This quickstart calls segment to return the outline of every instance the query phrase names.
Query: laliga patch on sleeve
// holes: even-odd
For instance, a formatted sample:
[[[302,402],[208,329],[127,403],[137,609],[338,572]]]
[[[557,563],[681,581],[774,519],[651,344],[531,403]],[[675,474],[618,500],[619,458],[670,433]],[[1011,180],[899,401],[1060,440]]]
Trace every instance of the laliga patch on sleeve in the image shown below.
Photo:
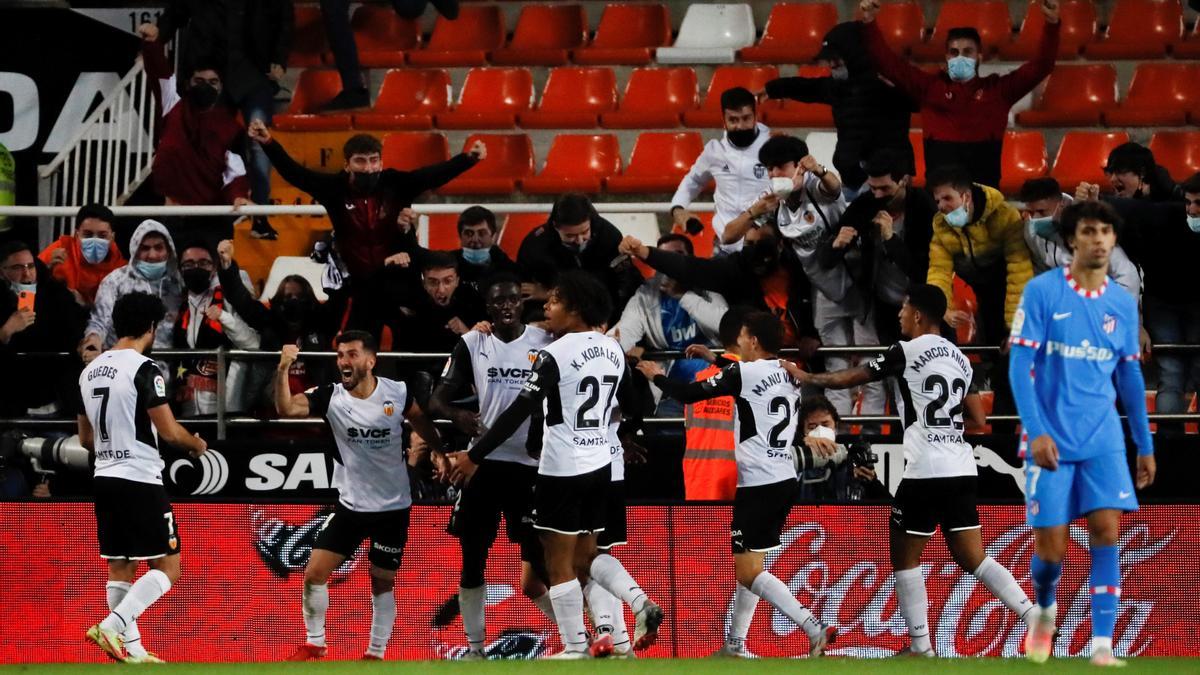
[[[1015,309],[1011,330],[1011,336],[1019,336],[1021,332],[1025,318],[1025,314],[1022,308]]]
[[[156,375],[154,378],[154,387],[156,395],[165,399],[166,395],[165,379],[160,375]]]
[[[449,372],[453,363],[453,357],[448,358],[442,370],[441,375],[444,379]]]

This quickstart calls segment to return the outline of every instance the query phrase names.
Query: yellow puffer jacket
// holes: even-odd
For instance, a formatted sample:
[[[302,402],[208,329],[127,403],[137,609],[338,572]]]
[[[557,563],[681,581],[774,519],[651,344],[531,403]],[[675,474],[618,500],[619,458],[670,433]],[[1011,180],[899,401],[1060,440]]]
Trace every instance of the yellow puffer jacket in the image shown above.
[[[996,266],[1006,264],[1005,324],[1010,325],[1025,285],[1033,277],[1033,268],[1029,251],[1023,235],[1023,222],[1019,212],[1006,201],[1002,193],[993,188],[976,184],[972,187],[973,201],[978,209],[980,193],[984,195],[982,216],[976,210],[974,219],[961,229],[946,224],[944,215],[940,212],[934,215],[927,283],[941,288],[950,303],[953,292],[952,281],[955,273],[970,285],[974,279],[997,272]]]

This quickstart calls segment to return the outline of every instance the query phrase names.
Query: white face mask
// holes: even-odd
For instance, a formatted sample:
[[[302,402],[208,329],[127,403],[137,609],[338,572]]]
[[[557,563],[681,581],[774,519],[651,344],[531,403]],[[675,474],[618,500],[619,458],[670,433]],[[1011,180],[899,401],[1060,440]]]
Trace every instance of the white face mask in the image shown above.
[[[775,177],[771,179],[771,190],[774,195],[781,199],[786,199],[790,196],[794,189],[794,183],[791,177]]]
[[[817,426],[806,435],[817,438],[823,438],[832,441],[836,441],[836,432],[828,427],[824,426]]]

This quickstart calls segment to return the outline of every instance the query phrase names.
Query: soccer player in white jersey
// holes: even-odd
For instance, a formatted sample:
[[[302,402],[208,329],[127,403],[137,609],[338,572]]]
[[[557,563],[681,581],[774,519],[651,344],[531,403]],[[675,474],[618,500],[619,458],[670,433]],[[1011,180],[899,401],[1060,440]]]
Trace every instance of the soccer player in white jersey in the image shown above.
[[[371,638],[363,660],[382,660],[396,620],[394,582],[407,540],[412,499],[403,442],[405,421],[430,445],[436,466],[445,463],[439,436],[405,383],[375,376],[377,344],[373,336],[365,331],[346,331],[335,339],[340,382],[312,388],[303,394],[291,395],[288,372],[299,354],[296,345],[284,345],[274,380],[274,400],[279,415],[286,417],[324,416],[331,428],[336,445],[333,485],[339,490],[339,502],[318,533],[304,574],[303,613],[307,640],[287,659],[298,661],[323,658],[326,653],[325,615],[329,604],[328,580],[333,571],[358,549],[364,539],[371,538],[369,554],[372,600]]]
[[[485,658],[486,625],[485,621],[486,587],[484,575],[488,552],[497,535],[503,515],[509,540],[520,547],[522,591],[553,621],[554,615],[547,589],[544,556],[533,523],[533,492],[541,446],[541,426],[525,422],[481,463],[471,480],[460,490],[447,531],[459,539],[462,561],[458,602],[469,647],[464,659]],[[449,419],[475,442],[515,400],[531,371],[534,357],[553,340],[546,330],[521,322],[522,298],[519,278],[512,275],[497,275],[486,280],[483,287],[489,323],[485,328],[468,331],[456,344],[430,400],[429,414]],[[478,412],[452,404],[453,398],[470,385],[478,398]]]
[[[571,271],[561,274],[545,305],[546,326],[558,338],[539,353],[520,395],[468,452],[455,454],[456,475],[471,477],[480,463],[540,407],[543,413],[543,445],[535,488],[535,527],[539,532],[551,585],[550,597],[565,650],[554,658],[588,658],[589,642],[583,619],[583,593],[578,576],[596,556],[597,535],[605,529],[608,497],[611,489],[611,443],[608,426],[615,400],[634,410],[624,354],[619,344],[602,332],[610,312],[608,293],[601,283],[584,272]],[[637,586],[623,569],[601,576],[592,571],[592,577],[618,596],[621,585]],[[639,602],[638,614],[645,612],[655,630],[662,619],[662,610],[643,596]],[[604,635],[593,646],[592,655],[600,656],[612,652],[612,636]],[[619,576],[624,582],[612,583]]]
[[[791,363],[785,366],[802,383],[837,390],[889,378],[904,427],[905,471],[897,490],[890,523],[890,546],[898,605],[910,632],[909,654],[936,656],[927,620],[928,600],[919,558],[939,525],[953,559],[1026,623],[1034,618],[1032,603],[1010,572],[984,552],[976,503],[977,470],[971,446],[964,440],[964,407],[977,427],[986,423],[981,400],[972,389],[973,370],[966,356],[956,346],[941,336],[940,329],[946,306],[945,294],[932,285],[922,284],[911,287],[899,313],[901,334],[910,339],[893,344],[885,353],[863,366],[822,374],[808,374]]]
[[[737,413],[737,444],[734,450],[738,473],[731,528],[731,543],[738,585],[730,633],[720,655],[746,656],[745,639],[759,598],[764,599],[799,626],[808,635],[811,657],[820,656],[836,637],[837,628],[820,621],[792,595],[787,585],[763,568],[766,553],[781,547],[780,535],[798,492],[796,470],[790,448],[799,420],[800,386],[777,360],[783,337],[780,320],[768,312],[750,312],[744,316],[737,343],[742,361],[733,363],[705,381],[686,383],[669,380],[658,364],[643,360],[637,367],[667,395],[686,404],[720,396],[734,396]]]
[[[76,418],[81,444],[95,454],[94,476],[95,510],[100,554],[108,563],[106,594],[110,614],[87,630],[87,637],[115,660],[133,663],[156,663],[162,661],[143,647],[136,619],[153,603],[164,595],[180,577],[180,537],[162,481],[163,462],[159,449],[159,439],[199,456],[208,448],[204,440],[180,427],[167,403],[165,379],[155,362],[146,356],[154,343],[157,326],[166,313],[160,298],[146,293],[129,293],[115,302],[112,318],[118,341],[86,367],[78,380],[83,413]],[[145,560],[150,570],[133,582],[140,561]]]

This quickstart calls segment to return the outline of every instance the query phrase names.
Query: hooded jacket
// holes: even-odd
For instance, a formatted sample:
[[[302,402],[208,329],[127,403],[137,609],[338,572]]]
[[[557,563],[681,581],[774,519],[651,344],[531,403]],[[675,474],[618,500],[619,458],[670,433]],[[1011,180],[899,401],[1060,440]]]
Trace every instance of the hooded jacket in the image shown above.
[[[108,255],[101,263],[91,264],[85,260],[77,237],[70,235],[63,235],[39,254],[39,258],[49,267],[54,250],[61,249],[66,251],[67,257],[65,261],[52,268],[51,274],[68,288],[77,291],[89,305],[93,303],[101,282],[110,272],[128,264],[114,241],[110,242]]]
[[[658,350],[667,349],[668,345],[663,326],[661,277],[657,274],[642,284],[626,306],[618,322],[609,335],[617,336],[622,349],[627,352],[643,340],[650,349]],[[702,290],[688,290],[679,300],[679,307],[690,316],[709,344],[719,345],[718,331],[720,321],[729,307],[722,296],[716,293]]]
[[[85,335],[96,335],[101,338],[103,350],[109,348],[118,340],[112,325],[112,310],[118,298],[129,293],[142,292],[156,295],[162,300],[166,310],[165,318],[158,326],[154,347],[162,349],[172,348],[174,328],[185,293],[179,270],[176,250],[170,234],[163,224],[153,220],[145,220],[137,227],[130,240],[131,261],[107,275],[100,284]],[[164,237],[169,250],[167,270],[163,277],[157,281],[151,281],[136,270],[136,254],[143,239],[150,233],[157,233]]]
[[[946,224],[944,214],[938,212],[933,219],[933,233],[930,245],[927,283],[937,286],[945,293],[949,305],[953,302],[953,276],[957,274],[970,285],[986,284],[989,277],[999,271],[999,266],[1005,266],[1006,291],[1004,312],[1005,324],[1010,325],[1025,285],[1033,276],[1031,257],[1023,235],[1024,224],[1019,212],[1007,203],[1002,193],[992,188],[976,184],[972,186],[973,219],[960,229]]]

